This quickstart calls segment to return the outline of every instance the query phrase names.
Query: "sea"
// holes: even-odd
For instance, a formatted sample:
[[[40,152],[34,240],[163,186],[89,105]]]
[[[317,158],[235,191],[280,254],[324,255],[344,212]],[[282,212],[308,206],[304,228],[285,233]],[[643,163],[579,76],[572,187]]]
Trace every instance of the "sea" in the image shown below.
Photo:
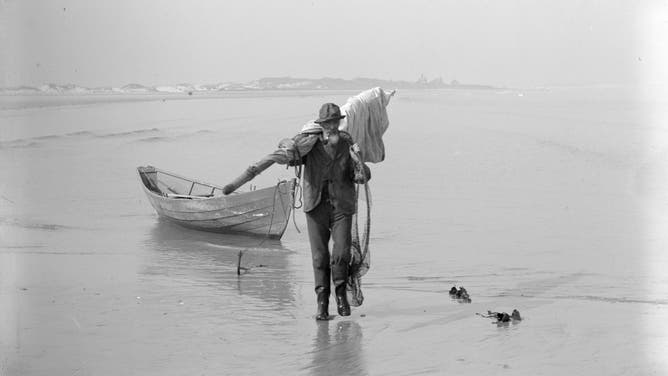
[[[136,168],[148,165],[223,186],[277,147],[279,140],[296,135],[326,101],[342,104],[358,91],[262,91],[179,94],[0,95],[0,375],[484,375],[668,375],[668,99],[634,87],[597,86],[478,90],[399,90],[387,107],[390,125],[384,136],[386,160],[371,165],[370,270],[361,282],[365,300],[349,317],[337,317],[332,297],[330,321],[316,322],[311,257],[303,210],[299,208],[281,240],[201,232],[184,228],[159,218],[142,191]],[[295,176],[294,169],[274,165],[250,183],[262,188]],[[501,323],[484,315],[517,309],[524,320]],[[447,294],[452,287],[466,287],[472,302],[457,301]],[[245,272],[237,276],[238,252]]]

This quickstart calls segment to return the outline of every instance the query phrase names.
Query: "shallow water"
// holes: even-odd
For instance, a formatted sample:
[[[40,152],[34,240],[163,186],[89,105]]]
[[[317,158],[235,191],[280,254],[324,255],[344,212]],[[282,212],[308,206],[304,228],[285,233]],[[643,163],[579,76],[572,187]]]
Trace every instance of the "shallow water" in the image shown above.
[[[189,231],[159,219],[144,197],[134,168],[147,164],[223,185],[272,149],[281,138],[293,136],[326,100],[341,103],[353,92],[267,93],[197,97],[82,98],[78,97],[0,97],[0,324],[0,375],[78,374],[237,374],[472,374],[508,372],[515,374],[661,374],[668,371],[664,350],[668,344],[668,290],[666,244],[666,164],[668,137],[655,116],[665,116],[666,101],[639,99],[634,93],[610,89],[566,89],[547,91],[401,91],[389,106],[391,125],[386,137],[387,160],[372,167],[372,268],[364,280],[365,303],[349,317],[316,324],[309,249],[303,212],[297,212],[297,229],[291,224],[281,241]],[[523,322],[498,326],[475,312],[510,311],[516,307],[525,318]],[[252,182],[264,187],[294,173],[276,165]],[[464,285],[474,299],[472,304],[459,304],[446,294],[452,285]],[[248,271],[240,277],[235,274],[238,251]]]

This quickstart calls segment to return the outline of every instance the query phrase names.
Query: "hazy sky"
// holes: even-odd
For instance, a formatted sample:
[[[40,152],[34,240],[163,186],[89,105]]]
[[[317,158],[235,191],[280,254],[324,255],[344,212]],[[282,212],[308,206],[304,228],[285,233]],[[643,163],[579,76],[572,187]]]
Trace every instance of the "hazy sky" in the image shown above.
[[[46,83],[76,83],[86,86],[121,86],[128,83],[155,85],[185,82],[206,83],[249,80],[271,76],[403,79],[413,81],[422,75],[464,82],[512,86],[606,83],[634,84],[655,60],[658,49],[668,50],[668,43],[661,33],[668,33],[667,1],[491,0],[436,1],[432,0],[390,1],[251,0],[235,1],[213,0],[172,1],[160,0],[0,0],[0,86],[35,85]]]

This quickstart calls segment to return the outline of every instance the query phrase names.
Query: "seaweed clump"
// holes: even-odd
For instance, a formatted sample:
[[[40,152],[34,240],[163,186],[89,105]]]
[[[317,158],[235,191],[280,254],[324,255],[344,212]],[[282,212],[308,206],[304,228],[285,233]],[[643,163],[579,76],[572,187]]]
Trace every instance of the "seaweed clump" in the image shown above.
[[[496,319],[496,323],[504,323],[520,321],[522,320],[520,313],[517,309],[514,309],[511,314],[504,312],[493,312],[488,310],[486,314],[482,314],[478,313],[476,314],[486,318],[491,318]]]
[[[452,298],[457,300],[462,303],[471,303],[472,300],[471,300],[470,296],[467,291],[464,287],[460,286],[459,290],[454,286],[450,289],[449,294]]]

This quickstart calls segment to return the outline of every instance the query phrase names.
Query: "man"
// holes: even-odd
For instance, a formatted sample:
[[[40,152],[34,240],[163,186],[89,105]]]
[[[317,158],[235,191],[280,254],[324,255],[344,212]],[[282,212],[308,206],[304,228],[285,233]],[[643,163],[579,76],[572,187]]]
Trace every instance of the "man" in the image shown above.
[[[340,120],[344,118],[336,104],[326,103],[321,107],[318,118],[315,122],[323,129],[314,145],[298,162],[290,164],[304,164],[303,186],[304,206],[312,255],[317,301],[316,320],[329,320],[328,304],[331,291],[330,278],[333,282],[338,312],[340,316],[349,316],[351,312],[346,293],[346,283],[350,261],[351,233],[352,217],[355,212],[356,196],[355,183],[362,184],[370,179],[370,170],[357,156],[358,149],[349,134],[338,130]],[[331,256],[328,247],[330,237],[333,241]],[[307,135],[298,135],[297,137],[310,137]]]

